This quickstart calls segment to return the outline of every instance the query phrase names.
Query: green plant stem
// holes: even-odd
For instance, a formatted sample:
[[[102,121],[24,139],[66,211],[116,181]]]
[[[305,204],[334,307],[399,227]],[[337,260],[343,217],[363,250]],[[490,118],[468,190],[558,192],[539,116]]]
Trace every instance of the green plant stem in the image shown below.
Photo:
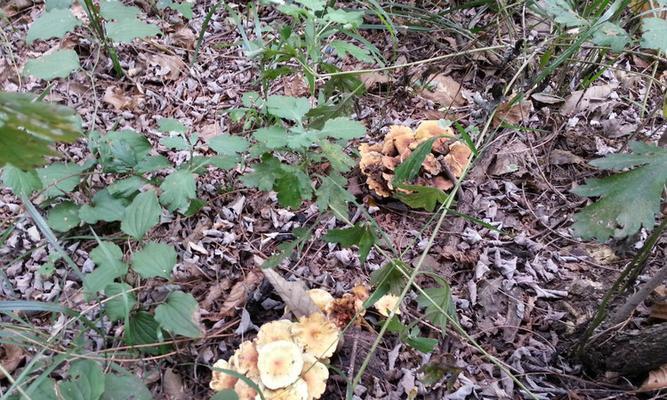
[[[123,77],[124,72],[120,63],[118,53],[107,36],[102,22],[102,18],[99,14],[97,6],[90,0],[83,0],[84,8],[89,17],[92,30],[105,49],[105,51],[111,60],[115,72],[118,77]]]
[[[208,26],[213,15],[223,3],[223,0],[218,0],[216,4],[211,7],[205,16],[198,36],[193,56],[191,60],[191,66],[197,61],[206,30],[208,29]]]

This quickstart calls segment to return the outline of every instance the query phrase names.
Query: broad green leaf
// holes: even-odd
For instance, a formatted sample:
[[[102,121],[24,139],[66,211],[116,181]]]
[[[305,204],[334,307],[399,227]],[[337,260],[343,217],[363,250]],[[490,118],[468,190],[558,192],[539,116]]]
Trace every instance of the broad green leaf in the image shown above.
[[[366,129],[364,125],[358,121],[353,121],[346,117],[337,117],[339,118],[330,119],[325,122],[324,126],[320,132],[323,136],[327,136],[336,139],[349,140],[362,137],[366,134]]]
[[[125,283],[111,283],[104,288],[104,292],[109,300],[104,303],[104,311],[111,321],[124,320],[129,317],[130,312],[136,303],[136,298],[133,292],[131,292],[132,287]]]
[[[152,155],[146,157],[142,159],[136,164],[134,168],[134,172],[138,174],[143,174],[173,167],[170,161],[165,157],[161,155]]]
[[[46,6],[46,10],[48,11],[56,9],[66,9],[70,7],[72,3],[72,0],[46,0],[45,2]]]
[[[660,18],[650,17],[650,18],[641,18],[642,30],[641,47],[658,50],[664,53],[667,52],[667,20]]]
[[[38,386],[31,390],[32,386],[25,392],[33,399],[48,400],[60,400],[56,394],[56,384],[54,379],[49,378],[45,378]],[[17,400],[21,399],[17,397]]]
[[[136,239],[140,239],[153,227],[158,224],[161,210],[155,191],[149,190],[136,196],[130,205],[126,209],[125,214],[121,222],[121,230],[125,233]]]
[[[333,40],[330,45],[335,51],[337,56],[343,59],[349,54],[351,56],[362,62],[371,63],[374,61],[370,54],[369,50],[361,48],[351,43],[340,40]]]
[[[330,176],[323,177],[320,185],[316,192],[317,199],[316,203],[320,211],[324,212],[327,208],[331,208],[339,217],[347,217],[348,208],[347,203],[356,200],[350,192],[346,190],[347,182],[346,178],[338,173],[334,172],[329,175]]]
[[[127,6],[116,0],[104,0],[100,2],[100,13],[104,19],[109,20],[121,20],[125,19],[136,18],[140,14],[140,10],[136,7],[132,6]]]
[[[567,27],[576,27],[584,25],[588,22],[579,16],[576,11],[573,10],[567,0],[544,0],[544,11],[558,23],[566,26]]]
[[[186,133],[187,129],[184,124],[182,124],[179,120],[172,118],[160,118],[158,121],[158,128],[161,132],[170,133],[168,132]]]
[[[74,50],[68,49],[64,49],[53,52],[35,59],[31,59],[27,61],[23,71],[24,75],[30,75],[41,79],[48,80],[56,78],[65,78],[80,68],[78,55]]]
[[[598,27],[595,31],[592,38],[593,43],[599,46],[609,46],[613,52],[622,52],[630,39],[626,31],[615,23],[609,22],[605,22]]]
[[[247,187],[255,187],[263,191],[268,191],[272,190],[276,178],[280,176],[282,172],[282,167],[280,162],[278,159],[267,153],[261,157],[261,162],[253,165],[254,172],[243,175],[240,179]]]
[[[125,43],[131,43],[134,39],[154,36],[160,33],[159,27],[153,24],[147,23],[135,18],[128,18],[107,23],[106,26],[107,34],[114,42]]]
[[[199,174],[206,170],[204,169],[209,166],[213,166],[225,170],[229,170],[234,168],[238,166],[241,161],[237,155],[229,156],[218,155],[216,156],[196,156],[191,160],[191,164],[188,168],[194,173]]]
[[[296,4],[297,2],[305,7],[310,9],[315,12],[324,10],[326,3],[324,0],[296,0]]]
[[[347,248],[356,245],[359,247],[359,257],[362,264],[364,263],[370,251],[370,250],[377,240],[376,235],[372,227],[368,224],[360,224],[358,223],[351,227],[343,229],[330,229],[323,238],[327,242],[337,243],[343,247]]]
[[[107,187],[107,189],[111,195],[115,196],[124,197],[131,197],[135,193],[139,191],[147,182],[142,178],[137,176],[131,176],[131,177],[123,179],[116,181]]]
[[[330,163],[334,170],[341,172],[347,172],[355,166],[356,162],[344,152],[343,148],[337,144],[328,142],[323,140],[320,145],[323,154]]]
[[[295,150],[299,150],[303,151],[318,141],[318,136],[316,131],[311,131],[296,127],[291,130],[287,137],[287,143],[289,148]]]
[[[419,294],[417,301],[420,307],[425,308],[424,314],[427,319],[434,324],[440,327],[444,333],[449,320],[439,309],[443,310],[452,320],[457,320],[455,304],[451,296],[451,291],[449,285],[443,279],[438,279],[439,287],[429,288],[424,289],[424,291],[431,300],[430,300],[423,294]]]
[[[199,325],[198,316],[199,307],[197,302],[192,295],[177,291],[170,293],[165,302],[157,307],[155,311],[155,319],[163,329],[174,334],[183,336],[196,338],[202,336],[202,331]]]
[[[2,178],[3,184],[11,189],[16,195],[20,196],[22,195],[29,196],[34,192],[42,188],[41,183],[35,170],[25,171],[11,165],[6,165],[3,167]]]
[[[99,221],[112,222],[121,220],[125,211],[125,203],[123,200],[114,198],[106,188],[97,192],[93,197],[91,205],[83,205],[79,210],[79,216],[82,221],[89,224],[94,224]]]
[[[431,153],[432,144],[438,137],[433,137],[423,142],[411,153],[409,157],[400,164],[395,170],[395,174],[392,185],[397,186],[405,182],[409,182],[417,176],[427,155]]]
[[[149,242],[139,251],[135,253],[132,259],[132,269],[136,272],[143,278],[161,277],[169,279],[177,261],[177,254],[173,246],[162,243]]]
[[[130,130],[122,130],[109,132],[105,135],[98,135],[94,137],[90,146],[92,151],[99,153],[99,159],[104,168],[105,172],[115,172],[119,173],[128,172],[148,156],[151,149],[151,145],[145,137],[134,131]]]
[[[239,400],[238,394],[237,394],[235,390],[231,389],[223,389],[222,391],[216,392],[210,400]]]
[[[98,265],[106,263],[111,263],[114,261],[122,261],[123,255],[122,249],[119,246],[112,242],[103,241],[89,253],[90,258]]]
[[[575,214],[573,228],[578,235],[585,239],[595,238],[600,241],[605,241],[611,237],[622,238],[635,234],[642,227],[650,231],[654,226],[660,206],[663,189],[667,181],[667,149],[634,141],[629,144],[632,154],[615,154],[590,162],[593,166],[607,170],[619,171],[628,168],[635,168],[600,179],[591,179],[573,190],[575,194],[588,197],[600,197],[597,201]]]
[[[278,201],[280,205],[294,208],[298,208],[301,204],[301,192],[299,189],[299,180],[295,175],[287,173],[282,173],[276,180],[272,188],[277,192]]]
[[[282,174],[286,174],[293,175],[296,179],[300,196],[302,200],[308,200],[312,197],[313,189],[312,183],[310,178],[304,171],[300,166],[297,166],[286,164],[281,165],[282,170]],[[276,190],[275,185],[274,183],[274,190]]]
[[[8,163],[25,170],[35,167],[44,163],[44,156],[57,154],[48,146],[52,143],[58,141],[72,143],[80,134],[80,120],[71,109],[57,105],[34,100],[32,96],[22,94],[6,93],[0,93],[0,167]]]
[[[75,227],[78,226],[81,221],[79,217],[79,209],[77,205],[70,201],[66,201],[57,205],[50,210],[49,209],[47,220],[49,227],[58,232],[66,232]]]
[[[237,136],[229,135],[218,135],[209,139],[208,144],[210,148],[216,152],[221,155],[234,155],[238,153],[244,152],[249,147],[249,143],[245,138]]]
[[[80,182],[80,175],[83,171],[83,167],[76,164],[55,163],[36,171],[44,189],[43,193],[45,197],[50,198],[56,197],[71,192]]]
[[[153,396],[144,383],[140,379],[133,375],[123,375],[107,374],[105,377],[105,390],[100,400],[153,400]]]
[[[385,293],[389,292],[397,295],[401,293],[407,282],[407,277],[411,272],[410,268],[405,263],[400,260],[392,260],[380,269],[376,270],[371,273],[371,284],[376,287],[376,291]]]
[[[102,292],[107,285],[113,283],[115,279],[125,276],[128,271],[128,266],[120,260],[110,260],[100,264],[98,264],[92,272],[84,276],[83,285],[84,283],[84,291],[87,298],[93,298],[97,292]]]
[[[193,174],[186,170],[178,170],[165,178],[164,182],[159,186],[162,192],[160,196],[160,201],[168,210],[172,212],[176,210],[183,212],[188,208],[190,201],[196,198],[196,183]]]
[[[287,145],[287,136],[288,134],[286,129],[282,127],[278,126],[270,126],[272,127],[262,128],[258,129],[253,135],[256,140],[261,143],[269,149],[274,149],[288,146]]]
[[[185,1],[176,2],[169,0],[158,0],[158,8],[162,7],[163,8],[170,8],[180,13],[187,19],[193,19],[193,3]]]
[[[33,22],[30,27],[26,36],[26,41],[29,45],[34,41],[40,39],[61,38],[78,26],[82,24],[72,13],[69,9],[54,9],[44,13]]]
[[[310,109],[310,105],[307,98],[299,97],[282,96],[278,95],[273,95],[268,97],[266,104],[268,113],[274,116],[296,122],[301,122],[303,118]]]
[[[69,373],[70,380],[61,382],[59,386],[61,395],[64,400],[99,400],[105,391],[105,376],[101,368],[97,362],[90,360],[78,360],[73,362],[70,368]]]
[[[423,353],[432,353],[438,344],[438,340],[434,338],[428,338],[419,336],[420,332],[419,327],[414,326],[407,335],[403,335],[401,338],[403,342],[419,351]]]
[[[142,345],[162,342],[166,334],[160,327],[151,314],[143,311],[138,311],[130,315],[128,324],[125,328],[123,339],[124,343],[128,345]],[[148,347],[146,346],[138,347],[138,350],[148,354],[158,355],[163,354],[169,351],[171,347],[166,344]]]
[[[180,151],[186,150],[190,148],[189,144],[185,138],[181,136],[175,136],[171,137],[164,137],[159,140],[160,144],[170,149],[174,149]]]
[[[422,208],[432,213],[438,203],[443,203],[447,200],[448,196],[447,194],[438,188],[425,186],[400,184],[399,188],[411,191],[408,193],[397,191],[393,195],[402,202],[412,208]]]
[[[328,9],[326,14],[324,15],[324,19],[332,22],[347,25],[349,25],[344,28],[355,28],[360,26],[363,22],[364,11],[347,11],[340,9]]]

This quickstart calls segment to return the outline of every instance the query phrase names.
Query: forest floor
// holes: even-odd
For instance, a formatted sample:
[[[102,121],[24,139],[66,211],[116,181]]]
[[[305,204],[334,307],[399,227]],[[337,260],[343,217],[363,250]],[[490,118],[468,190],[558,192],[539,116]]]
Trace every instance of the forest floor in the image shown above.
[[[527,98],[521,106],[500,112],[506,123],[494,120],[482,148],[462,186],[455,210],[493,225],[497,230],[454,215],[447,217],[423,265],[449,282],[461,326],[490,354],[505,362],[525,387],[540,398],[602,399],[635,397],[636,383],[612,376],[590,377],[567,355],[578,328],[591,318],[602,296],[645,238],[645,234],[608,245],[579,240],[572,234],[572,215],[587,202],[569,191],[597,173],[586,161],[625,149],[630,138],[655,141],[665,138],[661,112],[639,118],[648,83],[640,74],[651,74],[648,63],[639,56],[619,56],[579,101],[565,69],[551,77],[561,92]],[[146,239],[158,239],[176,246],[180,260],[170,283],[147,281],[138,302],[151,303],[175,285],[198,299],[205,338],[180,342],[175,352],[122,364],[143,378],[157,399],[172,396],[174,379],[188,399],[210,398],[208,366],[220,358],[228,358],[241,341],[254,335],[255,327],[280,316],[279,299],[262,279],[260,264],[284,241],[292,239],[295,228],[316,224],[313,238],[277,268],[283,276],[341,295],[360,283],[368,283],[370,273],[388,261],[374,249],[361,266],[355,249],[344,249],[320,239],[337,221],[332,217],[323,218],[311,203],[295,210],[280,208],[274,194],[246,188],[236,179],[244,167],[229,171],[211,170],[197,179],[197,194],[207,204],[195,216],[164,218]],[[223,11],[214,14],[196,64],[188,64],[207,8],[198,3],[191,21],[173,15],[156,21],[166,34],[119,47],[124,69],[131,72],[121,80],[114,77],[108,60],[91,43],[81,39],[76,45],[84,68],[66,80],[54,80],[45,99],[77,109],[87,130],[109,131],[122,128],[137,130],[155,144],[155,150],[178,164],[188,158],[187,151],[172,151],[157,144],[162,135],[157,129],[158,118],[176,118],[205,139],[223,133],[247,135],[242,125],[231,120],[227,111],[240,107],[243,93],[261,90],[257,67],[242,51],[239,31]],[[477,53],[367,75],[368,92],[358,99],[353,117],[367,126],[367,136],[350,144],[351,152],[361,143],[380,142],[391,124],[415,126],[422,120],[447,119],[482,128],[496,104],[506,101],[513,91],[498,94],[509,82],[519,91],[537,71],[533,61],[523,68],[527,59],[519,39],[535,44],[551,31],[547,22],[507,33],[504,26],[478,37],[488,45],[508,45],[496,53]],[[362,399],[404,399],[416,389],[420,399],[529,398],[513,381],[458,334],[441,335],[422,320],[421,334],[439,339],[435,352],[425,355],[403,344],[396,336],[387,333],[355,393]],[[47,279],[38,272],[48,257],[48,244],[12,191],[2,188],[0,200],[1,231],[14,226],[2,247],[2,299],[56,302],[81,312],[91,305],[83,299],[81,282],[62,264]],[[357,168],[348,176],[349,190],[362,202],[408,263],[416,263],[431,234],[433,213],[410,209],[398,201],[378,198],[370,192]],[[363,35],[396,64],[406,64],[472,48],[474,40],[453,36],[449,30],[430,26],[427,32],[400,30],[395,45],[386,30],[366,31]],[[19,75],[26,58],[49,47],[26,46],[23,37],[41,7],[30,5],[8,13],[11,22],[0,62],[0,90],[40,93],[47,87],[44,81]],[[331,361],[341,372],[356,368],[378,332],[359,330],[347,338],[360,344],[353,350],[346,346]],[[89,250],[96,245],[84,227],[60,238],[76,264],[85,270]],[[269,93],[302,96],[309,92],[301,76],[289,76],[273,81]],[[438,365],[452,379],[426,389],[422,365]],[[491,23],[496,15],[468,9],[447,16],[464,25],[475,19]],[[59,148],[71,162],[83,160],[88,154],[85,139]],[[414,294],[404,300],[402,318],[418,320],[423,317]],[[326,399],[343,399],[347,380],[337,376],[328,384]],[[44,312],[24,316],[36,327],[45,331],[58,322]],[[431,92],[420,89],[415,83],[431,74],[444,82]],[[102,355],[109,344],[90,333],[89,353]],[[656,94],[647,97],[646,110],[662,110],[662,99]],[[101,226],[95,233],[112,239],[120,237],[113,226]],[[650,261],[654,267],[667,257],[664,241]],[[365,65],[336,61],[344,71],[369,67]],[[102,325],[111,338],[120,334],[115,324]],[[273,21],[281,16],[270,11],[260,15],[262,21]],[[367,318],[376,327],[378,318],[371,312]],[[450,106],[441,104],[443,96],[451,99]],[[206,143],[195,150],[207,153]]]

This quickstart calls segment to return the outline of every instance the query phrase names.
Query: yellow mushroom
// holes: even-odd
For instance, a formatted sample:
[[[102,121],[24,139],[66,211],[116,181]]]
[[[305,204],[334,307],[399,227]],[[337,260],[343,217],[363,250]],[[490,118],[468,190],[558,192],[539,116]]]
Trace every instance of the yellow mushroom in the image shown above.
[[[279,340],[274,342],[266,344],[259,349],[258,366],[261,383],[266,387],[273,390],[285,387],[295,382],[299,376],[302,370],[304,362],[301,348],[293,342],[285,340]]]
[[[258,349],[262,346],[266,344],[281,340],[291,340],[291,333],[290,329],[293,324],[291,321],[284,319],[280,320],[274,321],[262,325],[255,340],[256,345]]]
[[[324,311],[329,303],[331,303],[334,299],[330,293],[325,290],[317,288],[307,290],[309,296],[321,311]]]
[[[233,361],[231,363],[237,372],[244,374],[250,377],[258,377],[258,372],[257,367],[258,353],[254,342],[248,341],[243,341],[232,357]]]
[[[401,299],[397,296],[392,294],[386,294],[379,299],[374,305],[377,311],[383,316],[388,317],[393,309],[396,308],[396,314],[400,314],[400,309],[398,308]]]
[[[254,400],[257,395],[257,391],[242,380],[240,378],[236,383],[234,387],[234,391],[235,391],[237,395],[239,400]]]
[[[300,377],[306,382],[308,389],[308,400],[319,399],[326,390],[326,383],[329,376],[329,372],[327,366],[319,361],[310,353],[306,353],[304,356],[304,366]]]
[[[219,391],[226,389],[232,389],[238,380],[238,378],[221,371],[216,371],[215,368],[226,369],[232,369],[227,361],[220,359],[213,364],[212,377],[209,386],[212,390]]]
[[[287,387],[275,390],[263,390],[262,393],[266,400],[308,400],[308,387],[305,381],[299,378],[293,383]],[[254,399],[258,400],[260,399],[259,395]]]
[[[305,351],[319,358],[330,358],[336,349],[338,344],[340,331],[336,325],[330,321],[321,313],[315,313],[307,317],[301,317],[298,322],[292,328],[292,332],[294,340],[303,346]]]

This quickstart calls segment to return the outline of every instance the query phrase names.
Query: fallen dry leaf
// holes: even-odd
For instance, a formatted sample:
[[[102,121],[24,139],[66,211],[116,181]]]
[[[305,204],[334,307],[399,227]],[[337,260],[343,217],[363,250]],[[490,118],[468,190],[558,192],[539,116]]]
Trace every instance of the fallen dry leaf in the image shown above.
[[[11,374],[18,366],[24,357],[24,353],[22,348],[16,345],[10,344],[0,344],[0,364],[7,373]],[[0,371],[0,379],[4,379],[6,377],[4,373]]]
[[[147,55],[141,54],[140,58],[144,60],[148,65],[158,67],[158,69],[155,75],[164,79],[173,81],[178,79],[183,72],[187,70],[187,67],[184,61],[180,57],[172,55],[162,54],[151,54]]]
[[[183,400],[187,397],[180,376],[173,372],[172,368],[166,368],[162,381],[163,385],[164,393],[167,399],[172,400]]]
[[[226,290],[230,288],[231,283],[228,279],[224,279],[209,288],[207,294],[205,298],[201,303],[201,308],[207,310],[210,308],[214,301],[221,297]]]
[[[115,86],[109,86],[105,91],[102,101],[107,103],[113,106],[116,110],[120,111],[124,109],[134,109],[140,107],[143,102],[143,96],[139,95],[132,96],[128,96],[123,93],[123,90]]]
[[[241,307],[245,304],[248,294],[261,282],[262,276],[260,272],[253,270],[248,273],[243,280],[236,283],[232,288],[224,303],[222,305],[219,311],[219,315],[222,317],[235,315],[237,307]]]
[[[648,377],[640,387],[638,391],[642,392],[659,390],[662,389],[667,389],[667,363],[656,370],[650,371]]]
[[[301,281],[287,281],[275,271],[271,269],[265,269],[263,272],[266,279],[270,282],[289,310],[297,317],[308,316],[320,310],[307,293],[306,289]]]
[[[304,97],[309,95],[309,89],[305,81],[304,77],[300,74],[290,74],[292,75],[282,77],[281,80],[283,88],[284,95],[294,97]]]
[[[583,163],[584,159],[568,151],[559,149],[556,149],[551,152],[550,157],[550,163],[553,165],[579,164]]]
[[[433,90],[423,89],[420,93],[422,97],[435,102],[445,107],[459,107],[465,105],[465,100],[461,94],[462,86],[452,78],[444,75],[438,75],[428,82],[429,86],[431,86]]]
[[[502,124],[517,125],[528,121],[533,107],[531,101],[525,100],[511,106],[510,105],[510,100],[508,100],[499,105],[494,115],[492,124],[495,129]]]
[[[616,87],[615,85],[608,84],[604,84],[590,87],[584,91],[581,90],[573,92],[570,96],[567,97],[565,102],[561,107],[560,112],[566,115],[571,115],[577,112],[588,111],[592,111],[608,100],[609,95],[613,92]]]
[[[195,33],[186,26],[184,26],[179,28],[173,33],[170,36],[174,44],[178,45],[186,49],[193,49],[195,42]]]
[[[377,72],[371,72],[369,73],[364,73],[360,75],[360,79],[364,85],[367,90],[378,84],[384,84],[390,82],[391,80],[387,75],[381,74]]]

